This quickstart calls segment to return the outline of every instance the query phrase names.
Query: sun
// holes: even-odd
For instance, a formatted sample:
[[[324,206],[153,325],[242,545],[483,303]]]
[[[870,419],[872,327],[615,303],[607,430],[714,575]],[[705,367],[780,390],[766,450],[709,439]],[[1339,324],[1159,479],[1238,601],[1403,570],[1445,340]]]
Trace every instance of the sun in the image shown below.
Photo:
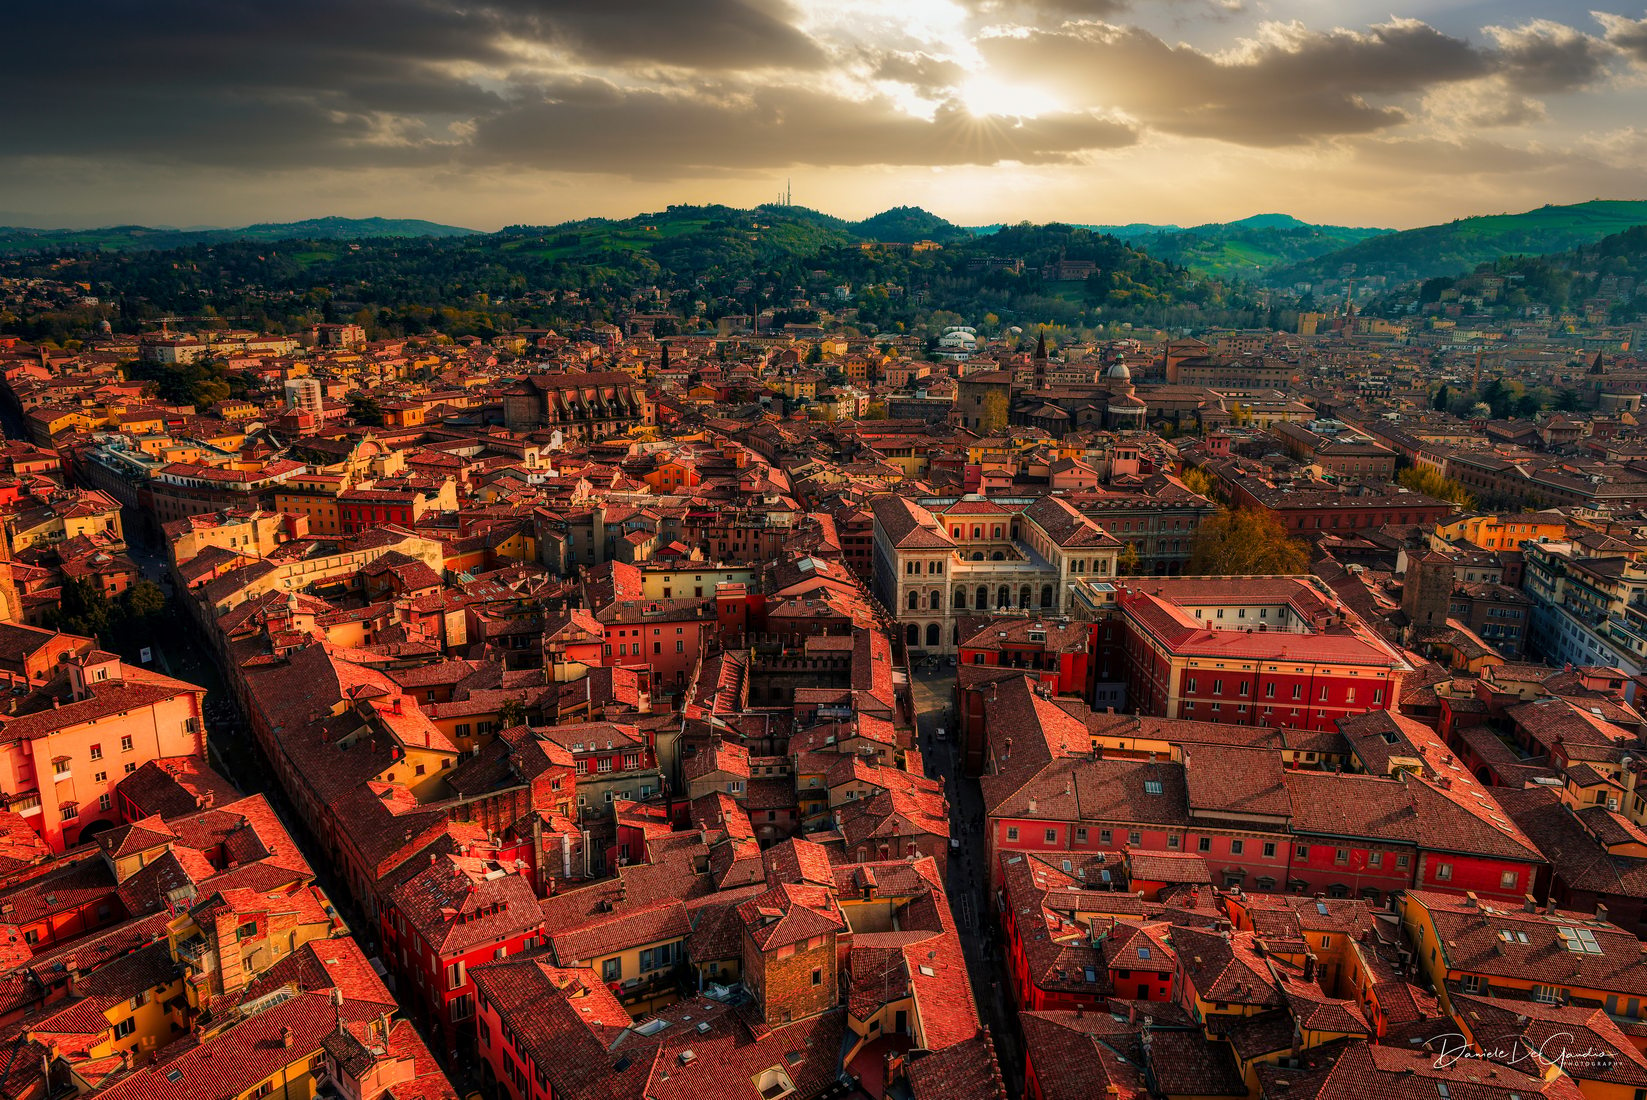
[[[976,117],[1005,117],[1032,118],[1061,111],[1065,106],[1055,95],[1039,87],[1005,80],[988,73],[977,73],[968,77],[957,89],[958,99],[969,113]]]

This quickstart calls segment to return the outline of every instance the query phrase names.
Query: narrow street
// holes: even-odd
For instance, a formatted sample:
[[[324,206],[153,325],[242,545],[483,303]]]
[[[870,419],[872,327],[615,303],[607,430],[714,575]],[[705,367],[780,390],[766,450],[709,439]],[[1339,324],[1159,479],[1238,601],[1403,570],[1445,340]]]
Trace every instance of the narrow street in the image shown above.
[[[912,696],[917,717],[918,741],[927,774],[943,781],[951,810],[951,838],[960,842],[958,848],[952,846],[946,885],[980,1015],[993,1040],[1009,1095],[1023,1095],[1022,1058],[1018,1026],[1011,1005],[989,896],[982,795],[977,781],[962,774],[958,744],[952,722],[956,670],[941,663],[934,672],[913,671]]]

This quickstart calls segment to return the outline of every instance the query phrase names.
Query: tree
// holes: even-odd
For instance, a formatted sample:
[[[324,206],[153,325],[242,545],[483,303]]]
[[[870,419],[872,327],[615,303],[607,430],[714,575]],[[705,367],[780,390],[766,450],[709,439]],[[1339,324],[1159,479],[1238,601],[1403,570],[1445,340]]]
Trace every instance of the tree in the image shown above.
[[[1136,574],[1140,565],[1140,556],[1135,543],[1128,541],[1124,545],[1117,558],[1117,572],[1121,575],[1132,575]]]
[[[1211,475],[1196,466],[1184,470],[1180,476],[1180,480],[1190,491],[1209,498],[1214,496],[1215,483]]]
[[[498,714],[498,729],[509,729],[525,724],[527,720],[527,709],[523,700],[517,696],[505,700],[500,706]]]
[[[1400,472],[1396,479],[1399,484],[1414,492],[1450,502],[1467,509],[1474,506],[1474,496],[1460,482],[1445,477],[1433,469],[1417,467],[1408,467]]]
[[[1200,575],[1297,575],[1307,571],[1309,560],[1308,549],[1302,541],[1288,536],[1278,517],[1269,511],[1242,508],[1223,510],[1203,521],[1198,529],[1188,568],[1188,573]]]
[[[1450,388],[1444,383],[1436,392],[1432,400],[1432,407],[1437,411],[1447,411],[1452,396]]]
[[[362,425],[373,426],[383,426],[383,411],[376,398],[368,394],[357,394],[350,397],[350,416]]]

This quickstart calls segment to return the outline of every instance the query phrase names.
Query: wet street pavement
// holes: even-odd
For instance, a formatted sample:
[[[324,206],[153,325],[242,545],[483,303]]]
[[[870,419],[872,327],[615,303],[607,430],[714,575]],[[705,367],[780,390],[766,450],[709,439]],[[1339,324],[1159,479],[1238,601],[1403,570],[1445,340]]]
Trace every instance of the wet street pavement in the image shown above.
[[[912,692],[921,749],[927,774],[944,782],[951,809],[951,837],[960,841],[959,848],[951,848],[946,885],[982,1021],[991,1033],[1010,1096],[1022,1096],[1022,1059],[1018,1025],[1010,1001],[988,892],[982,795],[977,781],[961,774],[959,747],[953,724],[955,669],[942,664],[933,672],[914,671]],[[943,740],[936,737],[940,727],[946,732]]]

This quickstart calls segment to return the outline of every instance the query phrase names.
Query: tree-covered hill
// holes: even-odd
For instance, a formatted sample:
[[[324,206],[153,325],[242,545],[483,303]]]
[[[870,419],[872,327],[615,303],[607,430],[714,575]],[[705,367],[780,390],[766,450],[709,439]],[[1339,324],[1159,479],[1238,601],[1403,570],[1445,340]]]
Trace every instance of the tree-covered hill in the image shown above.
[[[1281,286],[1347,277],[1381,276],[1397,282],[1457,275],[1508,255],[1549,255],[1596,242],[1604,237],[1647,222],[1647,200],[1598,200],[1567,206],[1548,205],[1528,212],[1464,218],[1447,223],[1386,234],[1271,272],[1267,281]]]
[[[850,326],[866,334],[964,324],[999,328],[1053,325],[1084,332],[1120,323],[1159,327],[1262,323],[1247,290],[1158,259],[1111,236],[1077,226],[1019,224],[977,238],[915,208],[898,209],[855,224],[797,206],[771,205],[748,210],[719,206],[680,206],[623,220],[591,219],[549,227],[513,226],[496,233],[445,238],[365,238],[358,240],[233,241],[160,251],[67,250],[0,261],[0,271],[87,284],[106,306],[29,319],[0,317],[0,331],[34,325],[31,337],[67,338],[105,318],[126,332],[164,313],[280,331],[329,320],[356,319],[377,336],[430,331],[488,336],[522,327],[561,326],[615,318],[623,310],[675,315],[676,331],[708,327],[721,316],[772,313],[771,324],[823,322]],[[934,250],[879,239],[919,231],[919,240],[951,238]]]
[[[0,227],[0,255],[39,251],[48,252],[94,249],[115,251],[138,250],[165,250],[205,244],[293,240],[347,240],[416,237],[438,238],[476,235],[476,230],[415,219],[325,217],[287,223],[262,223],[238,228],[184,229],[160,228],[131,225],[79,230]]]

